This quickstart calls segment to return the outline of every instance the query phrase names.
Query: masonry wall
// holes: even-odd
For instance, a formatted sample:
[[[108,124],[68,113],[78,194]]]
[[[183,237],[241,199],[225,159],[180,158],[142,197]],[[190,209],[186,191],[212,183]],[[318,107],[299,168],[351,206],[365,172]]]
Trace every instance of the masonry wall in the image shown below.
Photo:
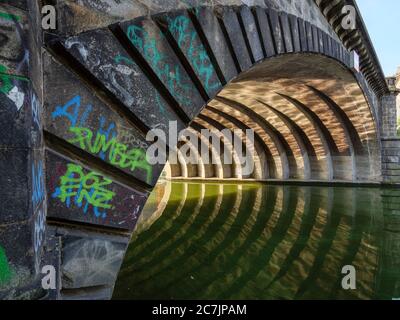
[[[381,101],[381,125],[382,147],[382,172],[384,183],[400,183],[400,138],[398,134],[397,124],[399,105],[400,107],[400,97],[397,92],[400,88],[400,75],[398,74],[397,78],[388,78],[389,86],[391,90],[391,94],[383,97]]]

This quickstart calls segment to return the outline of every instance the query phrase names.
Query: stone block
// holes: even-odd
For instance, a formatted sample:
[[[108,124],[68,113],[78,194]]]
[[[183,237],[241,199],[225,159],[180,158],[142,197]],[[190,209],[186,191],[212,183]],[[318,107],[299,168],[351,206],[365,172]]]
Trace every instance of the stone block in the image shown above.
[[[199,7],[194,12],[195,16],[208,43],[211,49],[221,71],[227,83],[237,76],[237,70],[226,40],[218,20],[212,9],[204,7]]]
[[[120,25],[132,45],[143,57],[156,75],[189,118],[192,119],[200,112],[205,102],[180,61],[169,44],[166,38],[154,21],[146,18],[121,23]],[[103,38],[98,39],[103,42]],[[150,91],[147,95],[151,96]]]
[[[284,39],[280,24],[279,17],[278,13],[276,11],[269,9],[267,9],[267,14],[271,25],[273,37],[275,43],[276,53],[279,54],[285,53],[285,50]]]
[[[305,52],[309,51],[308,46],[307,32],[306,28],[306,24],[304,20],[302,19],[298,19],[299,30],[299,34],[301,49],[301,51]]]
[[[259,35],[257,27],[254,16],[251,10],[248,6],[242,6],[239,10],[240,17],[243,23],[243,27],[246,35],[254,62],[258,62],[264,58],[264,55],[262,49]]]
[[[383,162],[386,163],[400,163],[400,157],[398,156],[383,156],[382,159]]]
[[[320,51],[319,42],[318,31],[319,29],[314,25],[312,25],[311,28],[313,43],[313,52],[319,53]]]
[[[0,81],[3,81],[3,86],[0,92],[0,126],[1,130],[0,139],[0,148],[40,148],[42,145],[42,140],[41,127],[42,129],[41,105],[34,91],[32,90],[28,79],[21,77],[16,78],[0,73]]]
[[[225,8],[219,8],[218,14],[223,22],[224,27],[227,34],[231,43],[238,63],[240,67],[241,71],[245,71],[249,69],[252,64],[248,50],[245,41],[243,34],[238,18],[236,11],[232,8],[223,7]]]
[[[315,52],[316,49],[315,48],[314,40],[313,31],[312,25],[307,21],[306,22],[306,26],[307,38],[308,48],[309,52]]]
[[[292,37],[293,42],[293,46],[294,52],[300,52],[301,50],[300,35],[299,30],[299,26],[298,19],[296,16],[292,15],[288,15],[289,19],[290,26]]]
[[[47,151],[46,157],[47,175],[46,185],[47,187],[48,209],[48,216],[60,219],[126,230],[133,230],[148,196],[148,194],[124,186],[101,174],[91,170],[81,164]]]
[[[285,45],[285,49],[287,53],[292,53],[294,50],[294,48],[291,34],[291,30],[289,22],[289,19],[287,14],[283,12],[282,11],[279,15],[280,22],[282,30],[283,38]]]
[[[127,245],[128,239],[119,237],[104,236],[100,234],[93,234],[89,233],[84,235],[67,234],[62,236],[62,289],[72,289],[87,288],[99,286],[106,286],[113,287],[122,263]]]
[[[212,62],[190,18],[188,13],[185,11],[177,11],[170,13],[166,13],[159,16],[158,19],[165,23],[167,29],[184,55],[196,76],[198,78],[208,97],[213,98],[222,87],[222,85],[218,77]]]
[[[163,169],[161,165],[151,165],[147,162],[146,152],[151,143],[146,141],[145,136],[129,122],[101,100],[72,73],[52,59],[49,55],[45,54],[44,63],[46,67],[45,79],[46,89],[45,95],[46,123],[46,130],[70,143],[132,176],[150,185],[156,182]],[[155,116],[147,110],[143,109],[143,113],[149,114],[153,121],[160,118],[160,129],[168,130],[168,123],[164,122],[167,118],[160,115]],[[184,126],[180,122],[179,131]]]
[[[260,30],[262,42],[265,51],[266,57],[270,57],[275,55],[275,47],[271,29],[270,27],[269,18],[266,13],[265,10],[257,6],[254,10],[255,16]]]
[[[99,29],[82,34],[78,36],[72,37],[64,41],[65,48],[107,88],[124,105],[132,112],[135,117],[141,121],[149,128],[154,128],[159,127],[166,130],[170,121],[178,120],[177,115],[162,97],[144,74],[141,69],[137,64],[123,48],[109,30],[105,29]],[[46,73],[48,77],[54,77],[58,75],[51,72]],[[186,78],[182,72],[181,77]],[[160,112],[163,116],[159,116]]]
[[[2,187],[2,191],[0,194],[1,209],[0,207],[0,224],[15,223],[27,220],[32,216],[32,211],[30,206],[31,198],[30,189],[31,191],[29,172],[31,172],[31,161],[33,154],[29,149],[2,149],[0,152],[0,184]]]

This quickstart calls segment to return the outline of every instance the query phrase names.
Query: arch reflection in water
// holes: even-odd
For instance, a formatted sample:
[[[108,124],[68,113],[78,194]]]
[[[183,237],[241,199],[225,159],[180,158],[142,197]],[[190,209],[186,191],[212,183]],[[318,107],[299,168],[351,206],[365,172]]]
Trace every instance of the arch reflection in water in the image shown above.
[[[117,281],[113,298],[126,299],[348,299],[395,298],[399,288],[395,288],[399,270],[393,270],[394,262],[400,256],[392,242],[400,240],[396,233],[385,228],[385,203],[382,207],[382,190],[365,188],[278,186],[255,184],[229,184],[164,182],[155,189],[133,238]],[[345,291],[342,287],[342,268],[346,265],[353,265],[357,272],[357,289]]]

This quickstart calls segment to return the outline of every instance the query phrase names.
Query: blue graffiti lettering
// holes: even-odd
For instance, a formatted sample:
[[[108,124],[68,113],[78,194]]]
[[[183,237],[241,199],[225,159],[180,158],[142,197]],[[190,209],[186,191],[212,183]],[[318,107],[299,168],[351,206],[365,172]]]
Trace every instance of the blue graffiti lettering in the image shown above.
[[[33,163],[32,166],[32,186],[33,184],[32,193],[32,202],[35,209],[39,204],[41,204],[45,197],[45,190],[44,181],[43,170],[43,166],[41,162],[40,161],[37,165]]]

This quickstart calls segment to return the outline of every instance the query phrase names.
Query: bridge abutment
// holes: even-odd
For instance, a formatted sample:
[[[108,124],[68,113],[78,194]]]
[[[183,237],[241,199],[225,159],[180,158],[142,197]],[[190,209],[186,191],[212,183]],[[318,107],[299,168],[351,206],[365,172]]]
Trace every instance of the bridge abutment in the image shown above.
[[[399,78],[391,77],[388,80],[390,94],[384,96],[381,101],[381,110],[382,114],[381,123],[382,151],[382,174],[384,182],[395,184],[400,183],[400,137],[398,134],[398,104],[399,102],[398,97],[400,90],[398,86]]]

